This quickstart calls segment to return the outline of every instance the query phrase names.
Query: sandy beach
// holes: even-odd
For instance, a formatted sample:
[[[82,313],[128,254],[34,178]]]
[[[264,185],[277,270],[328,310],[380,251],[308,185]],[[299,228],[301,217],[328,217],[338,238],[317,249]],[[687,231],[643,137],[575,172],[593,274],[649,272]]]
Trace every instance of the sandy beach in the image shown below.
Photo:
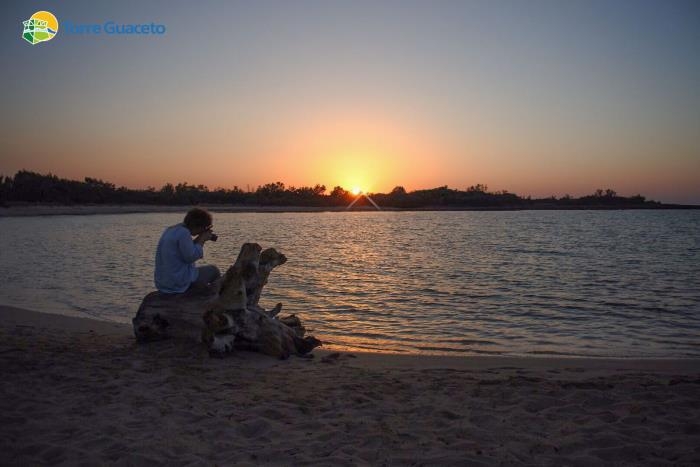
[[[429,357],[316,351],[312,359],[294,358],[282,361],[243,351],[224,359],[213,359],[200,347],[174,342],[136,345],[130,326],[42,313],[0,306],[0,418],[0,465],[233,465],[633,465],[700,465],[700,366],[698,360],[616,360],[483,357]]]

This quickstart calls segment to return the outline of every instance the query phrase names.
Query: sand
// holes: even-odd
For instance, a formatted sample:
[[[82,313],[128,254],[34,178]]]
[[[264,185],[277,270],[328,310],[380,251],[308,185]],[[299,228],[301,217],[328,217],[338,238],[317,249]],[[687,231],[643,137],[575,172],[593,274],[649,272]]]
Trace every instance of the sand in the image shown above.
[[[224,359],[213,359],[197,346],[174,342],[139,345],[134,342],[129,326],[0,307],[0,465],[159,465],[521,465],[700,465],[700,363],[696,360],[624,360],[470,357],[422,357],[317,351],[313,359],[292,358],[284,361],[242,351]]]

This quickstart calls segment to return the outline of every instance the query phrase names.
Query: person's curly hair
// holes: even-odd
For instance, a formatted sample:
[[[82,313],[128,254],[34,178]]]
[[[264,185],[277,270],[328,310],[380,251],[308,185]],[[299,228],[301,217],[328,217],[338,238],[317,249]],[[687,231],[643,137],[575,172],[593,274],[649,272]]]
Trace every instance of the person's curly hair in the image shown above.
[[[187,213],[184,219],[184,224],[187,228],[192,229],[200,229],[198,228],[206,229],[212,225],[212,216],[207,210],[200,208],[191,208]]]

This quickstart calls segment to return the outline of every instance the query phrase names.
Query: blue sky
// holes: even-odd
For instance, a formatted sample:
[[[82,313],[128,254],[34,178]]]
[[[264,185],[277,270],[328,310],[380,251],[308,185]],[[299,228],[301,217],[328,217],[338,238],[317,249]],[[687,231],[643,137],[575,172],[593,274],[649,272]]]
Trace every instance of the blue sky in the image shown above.
[[[460,188],[477,183],[535,196],[589,193],[609,186],[624,194],[641,193],[663,201],[700,202],[700,1],[439,1],[75,2],[3,2],[0,54],[3,63],[2,126],[0,133],[0,173],[11,174],[22,168],[74,178],[93,176],[136,187],[182,181],[213,186],[254,185],[280,180],[290,184],[360,185],[369,190],[385,191],[400,183],[410,190],[445,185]],[[37,10],[50,10],[60,20],[75,23],[163,23],[168,29],[163,37],[71,36],[62,31],[52,41],[31,46],[21,41],[21,22]]]

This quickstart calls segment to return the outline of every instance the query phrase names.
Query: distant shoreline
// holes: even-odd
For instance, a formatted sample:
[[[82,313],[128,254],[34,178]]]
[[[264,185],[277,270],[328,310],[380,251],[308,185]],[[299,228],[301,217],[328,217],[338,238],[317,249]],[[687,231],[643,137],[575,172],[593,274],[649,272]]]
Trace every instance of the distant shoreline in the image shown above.
[[[189,209],[191,205],[153,205],[131,204],[118,205],[114,204],[91,204],[69,205],[45,204],[12,204],[8,206],[0,206],[0,217],[13,217],[67,215],[129,214],[134,213],[180,213]],[[598,205],[584,206],[563,206],[559,205],[523,207],[443,207],[439,206],[416,208],[404,208],[386,207],[382,211],[516,211],[535,210],[539,211],[562,210],[664,210],[672,209],[689,210],[700,209],[700,205],[659,204],[651,206],[639,205],[623,206],[602,206]],[[288,206],[261,206],[200,204],[215,213],[277,213],[306,212],[343,212],[347,211],[345,207]],[[353,208],[352,211],[365,211],[370,212],[377,211],[372,207],[362,206]]]

